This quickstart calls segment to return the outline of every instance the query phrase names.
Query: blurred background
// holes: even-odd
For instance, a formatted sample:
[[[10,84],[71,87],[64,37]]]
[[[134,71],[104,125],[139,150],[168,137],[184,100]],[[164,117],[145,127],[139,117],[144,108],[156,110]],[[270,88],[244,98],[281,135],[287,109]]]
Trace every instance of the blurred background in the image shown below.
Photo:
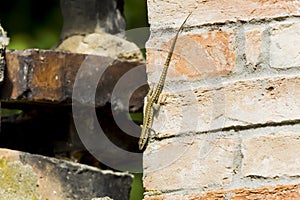
[[[42,0],[44,1],[36,0],[12,0],[10,1],[2,1],[0,8],[0,22],[3,28],[7,31],[10,42],[8,49],[25,49],[29,48],[48,49],[52,48],[58,43],[61,29],[63,24],[59,0]],[[147,15],[146,0],[124,0],[124,13],[126,21],[126,30],[141,27],[148,27]],[[131,196],[131,200],[139,200],[143,198],[142,174],[134,174],[135,178],[132,187]],[[132,114],[132,118],[136,120],[141,121],[142,116],[141,112],[136,114]],[[8,113],[2,112],[3,115]]]
[[[0,22],[3,28],[8,32],[8,36],[11,38],[10,42],[9,49],[22,49],[31,48],[48,49],[57,44],[63,23],[60,8],[60,4],[59,0],[45,0],[41,1],[37,0],[12,0],[10,1],[2,1],[0,8]],[[146,0],[124,0],[124,13],[127,25],[126,30],[141,27],[148,27],[147,16]]]

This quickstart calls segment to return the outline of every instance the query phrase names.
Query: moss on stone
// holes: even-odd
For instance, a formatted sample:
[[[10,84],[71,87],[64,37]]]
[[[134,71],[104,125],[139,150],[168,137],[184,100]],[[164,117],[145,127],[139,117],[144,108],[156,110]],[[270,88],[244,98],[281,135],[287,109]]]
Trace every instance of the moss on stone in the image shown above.
[[[0,160],[0,200],[16,199],[21,200],[42,200],[43,198],[38,193],[38,180],[36,175],[33,171],[31,166],[22,164],[20,161],[7,161],[6,157],[2,157]]]

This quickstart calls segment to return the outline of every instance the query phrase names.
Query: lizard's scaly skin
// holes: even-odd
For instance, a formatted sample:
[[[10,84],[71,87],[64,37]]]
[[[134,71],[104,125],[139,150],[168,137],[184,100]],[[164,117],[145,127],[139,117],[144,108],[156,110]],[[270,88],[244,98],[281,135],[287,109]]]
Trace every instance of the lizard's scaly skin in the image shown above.
[[[156,88],[155,89],[154,91],[151,87],[147,95],[147,101],[146,105],[144,109],[144,114],[142,130],[141,135],[139,141],[139,149],[142,150],[147,142],[149,134],[149,132],[151,128],[153,119],[153,115],[154,111],[153,110],[153,106],[154,104],[158,104],[158,100],[161,93],[163,89],[168,69],[173,53],[177,39],[179,35],[179,34],[182,30],[184,25],[189,17],[190,17],[191,13],[190,13],[184,21],[177,32],[171,46],[166,60],[164,64],[160,78]]]

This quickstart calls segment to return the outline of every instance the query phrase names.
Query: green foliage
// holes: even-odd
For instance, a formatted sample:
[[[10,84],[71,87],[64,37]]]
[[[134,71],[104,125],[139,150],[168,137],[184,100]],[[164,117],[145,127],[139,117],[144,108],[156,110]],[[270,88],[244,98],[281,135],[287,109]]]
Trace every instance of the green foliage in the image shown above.
[[[2,108],[1,111],[1,117],[6,117],[14,115],[20,114],[23,112],[21,110],[13,109],[8,109]]]
[[[126,21],[126,30],[140,27],[147,27],[149,26],[147,17],[147,13],[146,0],[123,0],[125,1],[124,6],[124,13]]]
[[[10,39],[9,49],[18,49],[33,48],[48,49],[54,46],[58,42],[59,36],[62,26],[62,18],[59,4],[59,0],[46,0],[42,1],[34,0],[29,0],[25,1],[21,0],[15,0],[13,1],[5,1],[1,2],[0,13],[0,20],[2,25],[7,32]]]
[[[130,200],[142,200],[143,198],[144,189],[143,187],[142,178],[143,174],[139,173],[138,174],[134,174],[134,178],[133,180],[132,187],[130,195]]]
[[[131,120],[140,124],[143,122],[143,113],[139,112],[134,112],[136,113],[130,113],[130,116]]]

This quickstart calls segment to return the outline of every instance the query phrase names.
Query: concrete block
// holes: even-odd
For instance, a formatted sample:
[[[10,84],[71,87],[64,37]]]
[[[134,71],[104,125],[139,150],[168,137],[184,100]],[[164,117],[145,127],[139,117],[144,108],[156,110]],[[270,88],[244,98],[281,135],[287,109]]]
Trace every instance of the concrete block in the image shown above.
[[[92,198],[109,196],[115,200],[119,199],[120,200],[129,199],[130,190],[133,177],[126,173],[120,173],[109,171],[110,170],[103,171],[97,168],[47,157],[5,149],[0,149],[0,200],[11,199],[26,200],[31,199],[80,200],[91,200]]]

